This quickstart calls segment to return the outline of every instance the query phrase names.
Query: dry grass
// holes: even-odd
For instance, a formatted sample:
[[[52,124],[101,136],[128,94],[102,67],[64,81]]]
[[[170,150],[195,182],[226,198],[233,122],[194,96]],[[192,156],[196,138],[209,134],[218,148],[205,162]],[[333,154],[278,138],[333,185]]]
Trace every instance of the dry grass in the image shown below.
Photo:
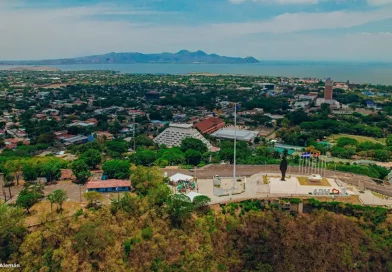
[[[63,217],[67,217],[72,215],[78,211],[79,209],[84,208],[84,205],[79,203],[73,202],[63,202],[63,211],[60,213],[56,212],[56,204],[53,205],[53,211],[51,211],[50,202],[45,201],[41,201],[32,207],[30,211],[30,214],[26,217],[25,222],[27,226],[30,226],[54,220],[60,219]]]
[[[317,182],[309,182],[307,177],[297,177],[298,181],[299,181],[300,185],[307,186],[316,186],[314,185],[321,186],[331,186],[328,180],[329,179],[323,178],[319,183]]]
[[[263,176],[263,183],[265,184],[269,184],[270,182],[268,176],[264,175],[266,176]]]
[[[301,199],[307,199],[314,198],[318,200],[319,201],[326,202],[330,202],[335,201],[345,203],[356,204],[363,205],[361,201],[360,200],[358,195],[352,195],[348,196],[340,197],[335,197],[334,199],[331,197],[316,196],[302,197],[298,197]]]
[[[355,139],[360,143],[370,141],[368,142],[377,143],[386,144],[386,140],[387,139],[383,138],[376,139],[372,137],[353,135],[345,134],[334,134],[330,136],[327,139],[334,143],[337,143],[338,139],[344,137]]]

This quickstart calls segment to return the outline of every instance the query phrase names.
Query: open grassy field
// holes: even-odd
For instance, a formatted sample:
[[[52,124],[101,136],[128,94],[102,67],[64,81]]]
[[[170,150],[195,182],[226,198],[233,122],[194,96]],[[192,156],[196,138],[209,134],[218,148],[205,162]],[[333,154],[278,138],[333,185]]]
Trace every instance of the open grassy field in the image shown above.
[[[330,136],[326,139],[332,143],[336,143],[337,142],[339,138],[346,137],[350,138],[355,139],[360,143],[368,141],[370,142],[377,143],[386,144],[386,139],[384,138],[380,138],[376,139],[371,137],[355,135],[343,134],[334,134]]]

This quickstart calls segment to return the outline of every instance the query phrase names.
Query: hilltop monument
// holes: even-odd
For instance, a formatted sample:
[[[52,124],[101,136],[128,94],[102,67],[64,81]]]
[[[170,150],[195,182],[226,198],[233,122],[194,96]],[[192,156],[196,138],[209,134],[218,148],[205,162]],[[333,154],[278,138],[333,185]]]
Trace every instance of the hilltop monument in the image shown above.
[[[282,160],[280,164],[280,169],[282,176],[281,181],[286,181],[285,178],[288,166],[287,158],[287,154],[288,154],[287,150],[284,150],[283,153]]]

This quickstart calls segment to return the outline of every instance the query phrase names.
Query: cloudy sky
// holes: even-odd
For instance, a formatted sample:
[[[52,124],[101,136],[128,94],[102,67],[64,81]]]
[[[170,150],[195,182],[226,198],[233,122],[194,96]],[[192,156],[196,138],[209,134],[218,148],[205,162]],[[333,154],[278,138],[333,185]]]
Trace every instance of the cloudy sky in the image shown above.
[[[392,61],[392,0],[114,0],[108,1],[86,0],[0,0],[0,60],[18,60],[72,57],[111,52],[141,52],[145,53],[174,52],[184,49],[193,50],[203,50],[207,52],[233,56],[253,56],[261,60],[347,60],[370,61]]]

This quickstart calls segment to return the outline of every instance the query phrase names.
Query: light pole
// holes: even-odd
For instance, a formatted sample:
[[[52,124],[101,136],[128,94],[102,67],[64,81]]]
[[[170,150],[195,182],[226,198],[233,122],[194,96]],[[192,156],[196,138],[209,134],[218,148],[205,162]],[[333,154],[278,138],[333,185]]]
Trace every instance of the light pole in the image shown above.
[[[235,187],[236,179],[236,144],[237,130],[236,126],[237,122],[237,103],[234,103],[234,140],[234,151],[233,158],[234,156],[233,165],[233,184],[232,188],[230,192],[230,199],[231,201],[232,197]]]

